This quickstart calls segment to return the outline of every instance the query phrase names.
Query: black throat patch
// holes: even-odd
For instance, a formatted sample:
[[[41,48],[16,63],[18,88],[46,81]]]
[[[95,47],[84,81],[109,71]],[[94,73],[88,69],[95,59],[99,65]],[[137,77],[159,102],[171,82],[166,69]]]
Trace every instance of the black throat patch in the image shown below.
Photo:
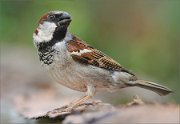
[[[52,41],[51,39],[49,42],[42,42],[38,44],[37,43],[38,53],[40,61],[47,65],[48,65],[52,64],[54,59],[54,55],[57,51],[53,48],[54,44],[58,43],[56,42],[61,42],[65,37],[67,32],[67,28],[63,28],[59,29],[56,29],[53,35]]]
[[[49,42],[45,43],[41,43],[36,46],[38,46],[38,50],[39,60],[44,63],[44,64],[49,65],[53,63],[54,57],[53,55],[55,54],[55,49],[52,48],[52,46],[49,46]]]

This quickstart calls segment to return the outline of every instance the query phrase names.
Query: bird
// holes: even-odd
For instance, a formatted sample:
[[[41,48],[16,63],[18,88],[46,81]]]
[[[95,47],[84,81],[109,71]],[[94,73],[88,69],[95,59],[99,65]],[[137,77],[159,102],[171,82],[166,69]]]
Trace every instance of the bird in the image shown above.
[[[33,34],[33,42],[37,50],[40,62],[42,66],[48,73],[52,80],[64,86],[77,91],[85,92],[85,96],[71,104],[71,108],[75,107],[83,103],[87,100],[91,98],[98,92],[102,90],[109,91],[115,91],[119,89],[130,87],[138,87],[147,89],[153,91],[161,96],[166,95],[174,91],[169,88],[164,86],[156,83],[140,79],[133,73],[125,68],[113,59],[99,50],[95,48],[88,44],[84,41],[69,32],[68,28],[72,20],[71,16],[68,12],[56,10],[48,12],[41,17]]]

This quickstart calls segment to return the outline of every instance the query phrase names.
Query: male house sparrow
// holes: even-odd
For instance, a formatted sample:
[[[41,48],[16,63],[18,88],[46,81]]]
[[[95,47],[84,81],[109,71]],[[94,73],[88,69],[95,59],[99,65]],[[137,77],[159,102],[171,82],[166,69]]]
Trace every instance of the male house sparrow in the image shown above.
[[[48,72],[53,80],[67,87],[77,91],[86,92],[86,96],[85,96],[74,103],[73,106],[76,106],[95,95],[96,91],[104,89],[110,90],[115,91],[113,90],[129,87],[135,86],[143,88],[154,91],[160,95],[165,95],[172,92],[169,88],[149,81],[140,80],[132,73],[123,67],[118,63],[114,60],[102,52],[94,48],[75,36],[68,32],[68,27],[71,21],[71,16],[67,12],[61,11],[51,11],[41,17],[39,21],[38,26],[33,35],[33,40],[36,47],[38,51],[39,58],[42,65]]]

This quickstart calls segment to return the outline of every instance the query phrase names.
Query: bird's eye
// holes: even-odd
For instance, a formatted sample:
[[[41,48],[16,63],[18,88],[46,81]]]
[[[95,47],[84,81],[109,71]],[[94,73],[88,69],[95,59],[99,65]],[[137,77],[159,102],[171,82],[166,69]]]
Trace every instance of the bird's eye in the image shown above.
[[[52,20],[56,18],[54,17],[56,16],[52,15],[47,16]]]

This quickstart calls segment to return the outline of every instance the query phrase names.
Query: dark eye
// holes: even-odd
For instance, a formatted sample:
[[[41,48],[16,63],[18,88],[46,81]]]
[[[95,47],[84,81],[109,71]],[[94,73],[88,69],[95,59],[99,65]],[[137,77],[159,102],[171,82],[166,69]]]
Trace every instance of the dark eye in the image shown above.
[[[56,16],[52,15],[47,16],[52,20],[56,19],[55,18],[55,17]]]

